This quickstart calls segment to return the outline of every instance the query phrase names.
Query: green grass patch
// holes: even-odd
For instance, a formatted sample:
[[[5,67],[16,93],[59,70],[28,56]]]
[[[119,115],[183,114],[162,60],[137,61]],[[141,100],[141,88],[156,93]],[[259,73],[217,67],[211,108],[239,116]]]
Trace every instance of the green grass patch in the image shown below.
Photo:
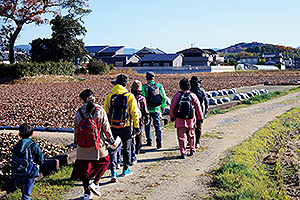
[[[277,97],[283,96],[288,94],[294,92],[300,91],[300,86],[296,87],[283,91],[278,91],[267,93],[260,95],[255,96],[245,100],[243,100],[241,105],[238,105],[228,109],[223,110],[217,109],[213,109],[210,113],[206,115],[206,119],[207,118],[213,115],[222,114],[229,112],[233,110],[242,108],[247,107],[250,105],[256,104],[257,103],[261,103]],[[292,101],[291,99],[290,101]],[[288,103],[287,101],[286,103]]]
[[[223,114],[229,111],[225,110],[213,109],[210,113],[210,114],[215,115],[219,114]]]
[[[217,132],[216,130],[212,130],[212,132],[208,132],[203,134],[202,137],[203,138],[207,138],[208,137],[213,138],[217,138],[221,139],[222,135],[224,135],[224,133],[222,132]]]
[[[35,183],[33,189],[31,196],[34,199],[63,199],[63,195],[70,191],[72,187],[77,186],[75,185],[79,182],[78,181],[70,178],[73,168],[73,164],[68,166],[64,167],[58,172],[40,181]],[[8,195],[5,199],[13,200],[17,200],[21,199],[22,194],[20,189],[17,190],[17,191]]]
[[[294,88],[292,88],[288,90],[284,91],[276,91],[268,93],[260,94],[262,95],[257,95],[248,99],[242,101],[243,104],[252,105],[252,104],[264,102],[271,99],[282,96],[286,95],[292,92],[296,92],[300,90],[300,86]]]
[[[220,168],[213,170],[212,175],[215,181],[214,194],[213,199],[289,199],[285,192],[283,184],[287,173],[291,173],[291,170],[281,165],[278,159],[273,167],[268,166],[262,162],[267,153],[268,153],[275,148],[282,147],[291,136],[289,134],[291,130],[299,129],[300,117],[300,108],[293,108],[288,112],[269,123],[264,127],[257,131],[252,137],[241,144],[233,148],[229,152],[229,156],[225,158]]]

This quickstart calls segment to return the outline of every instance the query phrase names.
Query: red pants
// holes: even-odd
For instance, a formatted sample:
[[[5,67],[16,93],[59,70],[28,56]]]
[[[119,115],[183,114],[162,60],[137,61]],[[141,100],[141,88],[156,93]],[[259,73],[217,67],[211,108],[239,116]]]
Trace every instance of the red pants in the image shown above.
[[[187,134],[189,138],[190,147],[190,150],[194,150],[195,152],[195,132],[194,128],[178,127],[177,130],[177,134],[180,150],[181,154],[187,154],[186,146],[187,142]]]

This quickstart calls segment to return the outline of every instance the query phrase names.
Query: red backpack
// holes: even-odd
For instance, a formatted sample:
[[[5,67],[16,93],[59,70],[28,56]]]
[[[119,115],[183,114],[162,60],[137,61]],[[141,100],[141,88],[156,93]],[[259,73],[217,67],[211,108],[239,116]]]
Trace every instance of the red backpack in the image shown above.
[[[97,151],[100,147],[100,131],[98,130],[96,121],[91,117],[86,118],[83,114],[81,110],[79,108],[79,112],[82,118],[78,125],[77,141],[79,146],[82,147],[91,147],[95,146],[95,147]],[[97,108],[95,108],[95,109],[91,115],[92,116],[94,115],[97,110]]]

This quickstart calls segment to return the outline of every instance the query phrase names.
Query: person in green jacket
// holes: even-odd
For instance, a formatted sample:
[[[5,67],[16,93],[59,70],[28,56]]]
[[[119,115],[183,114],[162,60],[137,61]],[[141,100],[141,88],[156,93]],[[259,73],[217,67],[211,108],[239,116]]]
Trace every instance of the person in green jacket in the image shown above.
[[[161,113],[163,113],[166,106],[167,106],[166,101],[166,97],[165,92],[163,87],[160,83],[156,83],[154,80],[155,74],[152,72],[147,72],[146,75],[147,83],[142,86],[142,92],[141,94],[146,97],[148,110],[149,110],[151,119],[153,120],[153,124],[155,128],[156,142],[156,146],[159,150],[162,146],[162,135],[160,121]],[[149,87],[154,86],[154,85],[159,88],[159,90],[161,97],[161,104],[157,106],[151,106],[149,101],[149,95],[148,90],[149,92]],[[147,139],[147,146],[152,146],[152,140],[150,128],[151,122],[145,125],[145,131]]]

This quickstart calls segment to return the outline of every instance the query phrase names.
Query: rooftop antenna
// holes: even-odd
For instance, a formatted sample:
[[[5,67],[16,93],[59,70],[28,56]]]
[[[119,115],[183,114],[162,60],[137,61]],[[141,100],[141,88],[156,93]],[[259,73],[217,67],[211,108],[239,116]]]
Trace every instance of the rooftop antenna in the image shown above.
[[[191,48],[193,48],[195,44],[195,41],[192,41],[191,44]]]

